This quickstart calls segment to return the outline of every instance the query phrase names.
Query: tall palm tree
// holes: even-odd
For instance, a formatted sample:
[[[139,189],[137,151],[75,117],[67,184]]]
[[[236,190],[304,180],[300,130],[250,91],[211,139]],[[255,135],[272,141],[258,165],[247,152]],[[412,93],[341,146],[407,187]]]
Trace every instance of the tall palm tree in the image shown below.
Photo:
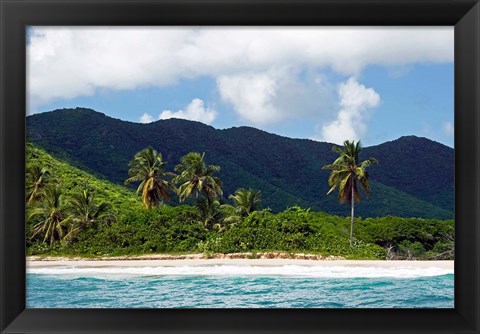
[[[192,196],[194,194],[197,199],[201,195],[210,198],[214,198],[223,195],[222,186],[222,181],[217,177],[211,176],[216,172],[220,172],[220,166],[211,165],[207,165],[204,159],[205,153],[201,154],[196,152],[191,152],[181,158],[181,163],[175,167],[175,171],[179,173],[173,180],[176,183],[182,183],[178,188],[177,192],[181,203],[187,198]]]
[[[151,147],[148,147],[135,154],[134,159],[129,164],[130,168],[128,172],[130,177],[125,182],[125,186],[133,182],[140,182],[140,183],[137,189],[137,194],[142,192],[142,205],[146,208],[150,209],[157,206],[165,200],[171,200],[171,195],[167,192],[174,189],[172,183],[166,180],[166,177],[173,177],[173,174],[165,171],[166,162],[162,161],[162,155]]]
[[[108,211],[109,207],[109,203],[102,203],[97,206],[96,204],[95,197],[87,188],[70,196],[68,203],[68,212],[72,223],[69,231],[65,238],[70,239],[79,231],[92,226],[105,219],[109,218]]]
[[[358,155],[362,148],[360,141],[355,144],[355,141],[351,141],[345,140],[343,150],[335,145],[332,150],[340,155],[332,164],[325,165],[322,169],[328,169],[332,170],[328,181],[330,188],[327,195],[334,191],[338,187],[339,190],[338,197],[340,203],[350,203],[351,207],[351,219],[350,242],[350,248],[353,244],[354,214],[354,203],[361,200],[357,185],[357,180],[368,197],[370,196],[370,186],[368,180],[369,176],[366,168],[371,165],[378,163],[376,159],[372,158],[359,162]]]
[[[29,165],[26,169],[26,200],[27,204],[31,204],[40,199],[43,192],[43,189],[47,186],[53,181],[50,174],[48,170],[37,165]]]
[[[65,215],[60,186],[56,186],[54,187],[48,187],[44,189],[40,206],[34,208],[30,214],[29,219],[39,216],[41,220],[33,226],[33,233],[32,238],[40,234],[43,234],[43,241],[46,242],[48,241],[50,245],[56,240],[61,240],[64,236],[64,229],[66,229],[70,221],[68,217]]]
[[[235,212],[242,217],[246,217],[252,212],[258,210],[261,201],[260,196],[260,191],[252,189],[251,188],[247,190],[242,188],[236,190],[235,195],[230,195],[229,198],[233,200],[235,208]]]

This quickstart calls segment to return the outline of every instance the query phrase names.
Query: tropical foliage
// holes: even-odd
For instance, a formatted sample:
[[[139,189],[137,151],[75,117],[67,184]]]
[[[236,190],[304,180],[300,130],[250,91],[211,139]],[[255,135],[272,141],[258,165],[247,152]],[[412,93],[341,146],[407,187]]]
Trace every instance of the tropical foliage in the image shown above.
[[[69,240],[73,239],[76,235],[79,232],[90,227],[94,227],[98,223],[114,219],[109,212],[109,204],[104,202],[98,205],[96,203],[95,196],[89,189],[85,189],[70,196],[67,208],[71,222],[69,231],[65,238]]]
[[[50,172],[45,168],[43,168],[35,164],[27,166],[26,173],[26,201],[29,205],[40,199],[43,193],[44,188],[46,187],[53,181],[50,176]]]
[[[65,207],[63,201],[61,189],[58,185],[53,187],[50,187],[43,190],[42,199],[40,205],[32,210],[29,216],[30,219],[38,217],[41,219],[33,226],[32,238],[38,235],[42,235],[43,239],[43,242],[47,242],[51,245],[54,241],[63,239],[63,237],[70,221],[68,216],[65,213]]]
[[[353,259],[452,259],[454,255],[454,224],[452,220],[389,217],[377,218],[356,218],[356,230],[352,247],[349,247],[349,218],[303,209],[298,206],[292,206],[276,214],[266,209],[260,211],[259,191],[251,189],[238,189],[227,201],[218,194],[210,197],[200,192],[197,200],[194,190],[195,205],[163,205],[147,210],[142,209],[141,198],[127,188],[97,178],[49,155],[37,147],[27,144],[27,162],[33,161],[49,171],[52,179],[58,179],[58,185],[43,188],[44,195],[32,204],[27,204],[27,255],[104,256],[159,253],[216,253],[277,251],[341,256]]]
[[[236,214],[243,218],[247,216],[252,212],[258,210],[261,202],[260,195],[260,190],[248,189],[248,190],[241,188],[236,191],[234,195],[230,195],[229,198],[233,200]]]
[[[220,210],[221,206],[220,202],[217,198],[202,196],[204,197],[199,197],[196,201],[194,205],[198,212],[199,221],[207,228],[210,229],[212,228],[222,220],[222,214]]]
[[[153,207],[157,207],[159,203],[163,203],[163,200],[172,200],[168,190],[173,190],[173,186],[170,182],[166,180],[166,177],[172,177],[172,174],[165,171],[166,162],[162,161],[162,155],[151,147],[147,147],[135,155],[133,160],[129,164],[130,168],[128,172],[130,177],[125,182],[125,186],[133,182],[140,182],[137,189],[137,194],[142,192],[142,203],[144,207],[150,209]]]
[[[218,177],[213,176],[214,173],[220,171],[220,166],[212,165],[207,165],[205,162],[205,153],[201,154],[196,152],[191,152],[181,158],[181,163],[176,166],[175,171],[179,174],[172,180],[176,183],[181,183],[177,192],[181,203],[187,198],[193,196],[196,198],[203,196],[209,198],[214,198],[223,195],[222,187],[223,183]]]
[[[353,247],[348,246],[350,217],[340,217],[306,210],[296,207],[290,208],[280,213],[272,213],[267,210],[254,212],[234,226],[220,233],[215,230],[208,230],[197,218],[198,214],[195,207],[185,205],[174,207],[164,205],[155,210],[142,210],[129,213],[119,220],[111,224],[100,224],[79,233],[76,242],[68,244],[56,242],[50,246],[39,240],[28,244],[27,254],[38,255],[85,256],[89,257],[152,254],[157,253],[183,254],[188,253],[204,253],[208,254],[223,253],[248,252],[253,253],[273,251],[342,256],[349,259],[453,259],[454,254],[453,244],[447,239],[453,237],[454,221],[447,221],[392,217],[357,219],[356,234]]]
[[[360,141],[356,142],[344,141],[344,148],[342,149],[336,146],[332,149],[340,156],[331,164],[326,165],[322,168],[332,170],[331,174],[328,180],[329,187],[331,187],[327,194],[329,194],[338,188],[338,198],[340,203],[350,203],[351,209],[350,247],[353,247],[354,212],[354,208],[355,202],[361,199],[358,189],[358,183],[365,193],[370,197],[370,187],[368,179],[368,173],[365,168],[377,163],[376,159],[372,158],[359,162],[359,154],[362,148]]]

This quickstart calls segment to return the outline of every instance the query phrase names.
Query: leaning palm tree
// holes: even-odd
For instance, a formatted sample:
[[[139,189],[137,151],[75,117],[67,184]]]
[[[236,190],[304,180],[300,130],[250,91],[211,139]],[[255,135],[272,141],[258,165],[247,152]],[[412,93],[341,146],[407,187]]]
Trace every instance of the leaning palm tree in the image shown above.
[[[29,165],[26,169],[26,200],[27,204],[32,204],[36,201],[38,201],[43,193],[43,189],[49,185],[53,181],[50,174],[48,170],[37,165]]]
[[[248,216],[252,212],[258,210],[261,201],[260,198],[260,190],[238,188],[234,195],[230,195],[229,198],[233,200],[235,208],[235,211],[239,216],[244,217]]]
[[[201,154],[196,152],[191,152],[181,158],[181,163],[175,167],[175,171],[179,173],[173,180],[176,183],[182,183],[178,188],[177,195],[182,203],[185,199],[194,195],[198,199],[200,195],[210,198],[214,198],[223,195],[222,186],[222,181],[217,177],[211,176],[216,172],[220,172],[220,167],[213,165],[207,165],[204,160],[205,153]]]
[[[65,214],[61,191],[59,185],[54,187],[49,187],[44,189],[42,199],[40,205],[32,210],[29,216],[29,220],[35,217],[40,217],[40,221],[33,226],[33,231],[32,238],[40,234],[43,235],[43,241],[46,242],[48,241],[50,245],[56,240],[63,240],[65,230],[70,222],[70,219]]]
[[[130,177],[125,182],[125,186],[133,182],[140,182],[136,193],[142,193],[142,203],[143,207],[150,209],[157,206],[165,200],[171,200],[171,197],[168,191],[174,189],[173,185],[170,181],[166,180],[166,177],[173,177],[173,174],[165,171],[165,168],[167,163],[162,160],[162,155],[151,147],[148,147],[135,154],[134,159],[129,164],[130,168],[128,172]]]
[[[72,223],[69,231],[65,236],[66,239],[70,239],[74,237],[77,232],[89,227],[94,226],[98,223],[110,218],[108,210],[109,208],[109,204],[104,202],[97,205],[96,203],[95,196],[87,189],[85,189],[80,192],[71,195],[68,202],[67,210]]]
[[[322,169],[328,169],[332,170],[328,181],[330,188],[327,195],[334,191],[337,187],[339,189],[338,198],[340,203],[350,203],[351,207],[351,219],[350,242],[350,248],[353,244],[354,212],[354,203],[361,200],[357,185],[357,180],[360,184],[367,196],[370,197],[370,186],[368,180],[369,176],[366,167],[378,163],[376,159],[370,158],[362,162],[358,162],[358,155],[362,148],[359,140],[355,145],[355,141],[351,141],[345,140],[343,150],[335,145],[332,150],[340,155],[332,164],[325,165]]]

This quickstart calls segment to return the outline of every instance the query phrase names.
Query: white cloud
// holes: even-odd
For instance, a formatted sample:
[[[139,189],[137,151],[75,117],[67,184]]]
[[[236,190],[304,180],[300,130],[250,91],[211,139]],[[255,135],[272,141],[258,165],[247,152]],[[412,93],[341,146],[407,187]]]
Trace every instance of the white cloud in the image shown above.
[[[140,117],[140,123],[150,123],[154,121],[154,120],[153,116],[149,115],[151,114],[145,113]]]
[[[366,122],[366,111],[379,105],[380,101],[380,95],[371,88],[367,88],[363,85],[359,84],[353,76],[346,81],[338,86],[338,92],[340,100],[339,104],[340,108],[336,119],[330,123],[322,126],[320,135],[313,139],[341,144],[346,140],[360,140],[365,134],[367,129]]]
[[[272,104],[272,101],[275,97],[277,93],[277,84],[274,78],[266,74],[245,74],[247,75],[224,76],[218,77],[217,84],[222,99],[232,104],[237,112],[246,120],[259,124],[277,121],[281,116]]]
[[[335,99],[335,91],[333,85],[318,73],[302,73],[303,79],[299,79],[298,68],[283,68],[261,73],[250,73],[220,76],[217,80],[217,85],[221,98],[232,106],[242,119],[258,125],[270,124],[301,116],[306,117],[326,113],[331,110]]]
[[[276,118],[285,114],[280,102],[289,87],[299,82],[302,70],[309,69],[321,70],[328,67],[341,74],[358,76],[364,67],[371,64],[390,66],[404,66],[415,63],[440,63],[453,61],[453,27],[307,27],[241,28],[237,27],[203,28],[160,27],[156,28],[133,27],[34,27],[27,50],[28,89],[29,105],[39,106],[52,101],[90,95],[102,89],[119,90],[128,90],[152,86],[162,87],[172,85],[180,80],[207,76],[216,80],[225,98],[241,116],[252,121]],[[233,87],[238,87],[247,100],[243,102],[231,95]],[[257,117],[253,111],[246,111],[247,107],[268,113],[263,117]],[[258,93],[247,87],[250,83],[257,86]],[[299,102],[303,99],[301,93],[299,98],[292,102]],[[308,87],[304,87],[304,92],[310,91]]]
[[[448,136],[449,137],[453,137],[454,135],[454,125],[450,122],[444,122],[443,125],[443,130],[444,134]]]
[[[159,115],[159,119],[165,119],[176,118],[197,121],[207,124],[211,124],[215,120],[217,116],[217,111],[204,105],[204,101],[197,98],[192,100],[192,102],[185,107],[185,110],[180,110],[173,112],[170,110],[165,110]]]

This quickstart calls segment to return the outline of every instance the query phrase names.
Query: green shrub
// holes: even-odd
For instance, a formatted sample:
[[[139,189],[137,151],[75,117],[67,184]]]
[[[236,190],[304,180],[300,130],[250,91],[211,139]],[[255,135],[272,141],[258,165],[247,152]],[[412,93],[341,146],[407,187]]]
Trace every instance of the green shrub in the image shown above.
[[[102,225],[82,231],[74,243],[55,243],[52,247],[40,242],[28,243],[27,254],[86,256],[103,256],[158,253],[187,253],[200,252],[208,254],[219,253],[274,251],[283,251],[293,253],[311,253],[340,256],[350,259],[386,259],[386,247],[393,249],[397,258],[434,258],[440,254],[445,258],[453,258],[453,242],[451,241],[454,225],[453,221],[446,221],[390,217],[359,219],[355,220],[354,247],[349,247],[350,218],[334,216],[319,212],[314,212],[295,206],[275,215],[268,210],[253,212],[247,217],[224,232],[220,233],[206,229],[198,219],[199,215],[195,207],[185,205],[174,207],[164,205],[154,210],[137,209],[126,212],[115,222],[109,225]]]

